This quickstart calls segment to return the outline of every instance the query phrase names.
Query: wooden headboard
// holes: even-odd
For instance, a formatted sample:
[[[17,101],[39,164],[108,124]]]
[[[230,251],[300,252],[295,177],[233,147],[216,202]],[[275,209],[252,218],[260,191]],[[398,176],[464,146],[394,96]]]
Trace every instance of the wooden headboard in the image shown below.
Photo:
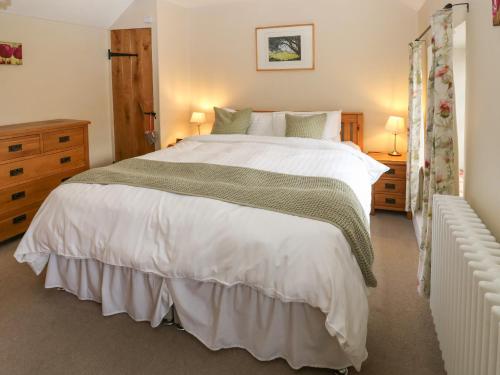
[[[350,141],[358,145],[363,152],[363,133],[364,117],[363,113],[357,112],[347,112],[342,114],[342,118],[341,141]]]
[[[363,133],[364,117],[363,113],[359,112],[343,112],[342,114],[341,141],[350,141],[358,145],[363,152],[364,147],[363,140]],[[275,112],[270,110],[254,110],[254,112]],[[310,112],[308,111],[299,111],[302,112]]]

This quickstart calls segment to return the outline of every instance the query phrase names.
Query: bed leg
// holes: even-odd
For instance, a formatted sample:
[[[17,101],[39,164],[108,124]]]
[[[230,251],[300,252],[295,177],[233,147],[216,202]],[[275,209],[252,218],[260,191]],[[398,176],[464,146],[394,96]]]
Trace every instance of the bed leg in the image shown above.
[[[333,370],[333,374],[336,375],[348,375],[349,371],[348,368],[343,369]]]
[[[173,305],[172,312],[173,319],[174,325],[178,330],[183,331],[185,330],[182,325],[179,319],[176,315],[177,315],[176,312],[175,305]]]
[[[162,325],[171,326],[175,324],[173,317],[168,317],[168,316],[164,318],[162,322]]]
[[[175,305],[172,305],[171,311],[170,309],[171,315],[170,312],[164,320],[163,318],[163,324],[169,326],[174,326],[179,330],[184,331],[184,329],[180,321],[176,316],[176,314]]]

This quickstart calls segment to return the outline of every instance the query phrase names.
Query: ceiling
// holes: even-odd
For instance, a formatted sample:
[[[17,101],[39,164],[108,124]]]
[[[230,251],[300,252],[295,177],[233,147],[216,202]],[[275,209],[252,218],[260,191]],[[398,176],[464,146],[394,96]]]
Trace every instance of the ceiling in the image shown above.
[[[420,9],[423,5],[425,2],[425,0],[396,0],[405,4],[411,8],[412,8],[415,10],[420,10]]]
[[[188,7],[196,7],[207,6],[217,4],[232,3],[236,2],[251,1],[249,0],[170,0],[170,1],[183,6]],[[422,6],[425,0],[392,0],[394,1],[402,3],[415,10],[419,10]],[[263,0],[266,1],[271,1],[269,0]]]
[[[0,0],[0,12],[4,12],[26,16],[36,17],[46,19],[90,26],[106,28],[113,24],[114,22],[134,0]]]
[[[24,0],[0,0],[0,12],[4,12],[21,15],[90,26],[106,28],[112,25],[134,0]],[[251,1],[249,0],[165,0],[186,7],[196,7],[244,1]],[[393,1],[403,3],[409,7],[418,10],[426,0],[391,0]],[[269,0],[259,0],[262,1],[271,1]]]

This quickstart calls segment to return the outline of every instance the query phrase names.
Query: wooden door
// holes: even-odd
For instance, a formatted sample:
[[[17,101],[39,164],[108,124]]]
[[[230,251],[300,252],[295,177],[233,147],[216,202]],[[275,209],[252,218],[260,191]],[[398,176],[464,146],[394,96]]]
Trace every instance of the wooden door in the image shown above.
[[[154,113],[152,60],[151,28],[145,28],[133,29],[111,30],[111,45],[110,58],[112,62],[112,77],[114,124],[115,162],[121,160],[145,154],[155,150],[155,146],[148,142],[144,134],[150,121],[154,121],[149,114]],[[138,56],[125,56],[129,54]]]

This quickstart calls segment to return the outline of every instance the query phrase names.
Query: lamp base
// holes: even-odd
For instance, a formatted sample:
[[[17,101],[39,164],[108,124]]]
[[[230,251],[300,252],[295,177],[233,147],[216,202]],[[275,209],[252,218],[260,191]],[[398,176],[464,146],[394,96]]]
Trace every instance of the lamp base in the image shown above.
[[[395,150],[389,153],[388,154],[388,155],[393,156],[401,156],[402,154],[398,152]]]

